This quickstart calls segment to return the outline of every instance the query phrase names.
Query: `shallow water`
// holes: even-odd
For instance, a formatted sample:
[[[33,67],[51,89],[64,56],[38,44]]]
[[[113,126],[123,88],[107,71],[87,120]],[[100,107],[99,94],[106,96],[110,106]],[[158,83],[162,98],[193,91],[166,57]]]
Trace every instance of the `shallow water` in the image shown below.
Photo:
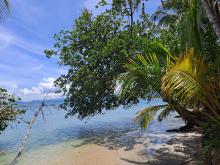
[[[133,107],[127,110],[120,108],[110,111],[108,111],[103,114],[98,115],[83,121],[78,120],[76,117],[64,118],[65,112],[56,108],[53,106],[45,109],[45,120],[40,116],[33,127],[31,136],[25,148],[24,154],[18,164],[45,164],[45,162],[52,160],[56,157],[65,152],[79,148],[81,146],[89,144],[98,144],[107,147],[111,149],[116,148],[124,148],[127,150],[131,150],[134,145],[138,143],[138,141],[141,137],[149,140],[154,144],[166,143],[171,137],[176,135],[173,133],[167,133],[166,130],[176,128],[183,124],[181,120],[173,117],[172,120],[164,120],[163,122],[159,122],[155,119],[149,126],[146,132],[141,132],[139,126],[133,123],[132,119],[139,110],[147,106],[162,104],[161,100],[156,99],[148,103],[144,102],[144,101]],[[21,141],[26,131],[26,126],[23,124],[13,124],[13,128],[9,128],[0,135],[0,164],[8,164],[15,156]],[[39,107],[38,103],[34,103],[30,106],[29,111],[25,116],[26,121],[30,119],[36,109],[32,107]]]

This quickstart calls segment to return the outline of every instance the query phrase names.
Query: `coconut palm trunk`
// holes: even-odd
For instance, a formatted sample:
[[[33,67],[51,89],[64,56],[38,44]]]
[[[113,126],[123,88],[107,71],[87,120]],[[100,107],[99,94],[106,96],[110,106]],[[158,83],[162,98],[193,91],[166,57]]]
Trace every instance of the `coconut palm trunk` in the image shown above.
[[[200,127],[207,121],[205,116],[199,112],[196,112],[190,111],[179,105],[176,108],[176,112],[181,116],[184,121],[185,119],[186,125],[185,127],[189,128],[193,128],[195,126]]]
[[[217,0],[214,3],[214,0],[211,1],[213,1],[212,3],[210,2],[209,4],[208,0],[201,0],[203,6],[207,16],[209,20],[212,25],[215,32],[219,39],[220,39],[220,12]]]

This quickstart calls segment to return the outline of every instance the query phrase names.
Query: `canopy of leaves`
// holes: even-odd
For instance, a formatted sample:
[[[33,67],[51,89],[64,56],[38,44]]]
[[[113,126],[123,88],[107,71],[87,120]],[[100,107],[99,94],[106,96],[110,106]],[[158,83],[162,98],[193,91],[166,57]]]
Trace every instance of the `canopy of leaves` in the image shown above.
[[[159,61],[167,61],[164,57],[165,51],[158,46],[158,43],[162,43],[173,54],[180,54],[186,47],[193,46],[199,52],[208,52],[205,59],[216,59],[220,49],[217,43],[217,38],[205,16],[204,13],[197,0],[187,1],[179,0],[177,4],[175,0],[165,0],[163,5],[156,14],[159,21],[158,25],[151,21],[149,16],[145,12],[145,5],[144,1],[136,1],[116,0],[110,5],[113,7],[94,17],[89,11],[85,9],[82,14],[75,22],[74,26],[69,31],[62,31],[54,37],[56,41],[54,46],[54,50],[45,50],[47,57],[56,56],[59,58],[59,64],[67,66],[69,69],[67,74],[61,76],[57,79],[56,84],[64,93],[66,97],[65,102],[62,107],[68,110],[67,116],[77,114],[80,119],[97,113],[101,113],[103,109],[112,109],[120,105],[129,105],[132,103],[137,103],[139,98],[146,98],[150,92],[160,91],[152,88],[155,83],[154,81],[148,81],[150,75],[158,79],[161,75],[157,77],[149,68],[146,71],[147,75],[138,81],[143,85],[135,85],[131,82],[137,78],[133,77],[139,73],[135,68],[131,69],[129,74],[127,69],[124,65],[130,58],[134,65],[138,54],[146,55],[155,53]],[[126,97],[119,97],[115,89],[120,85],[117,78],[122,73],[130,75],[130,79],[126,82],[133,84],[128,89],[136,92],[135,95],[123,95]],[[142,3],[142,9],[139,17],[137,14],[131,24],[131,18],[127,19],[127,17],[131,17],[131,8],[133,13],[136,12]],[[166,15],[175,19],[164,22],[163,19]],[[101,6],[109,5],[103,0],[98,4]],[[142,65],[140,59],[137,65]],[[147,81],[150,83],[145,83]]]
[[[8,126],[9,122],[16,120],[16,117],[20,114],[24,113],[26,111],[19,109],[19,108],[16,103],[16,102],[20,99],[15,97],[15,96],[8,93],[6,89],[0,88],[0,131],[2,131]]]
[[[218,39],[213,29],[211,24],[208,20],[205,13],[199,0],[184,0],[186,1],[178,0],[164,0],[163,3],[153,15],[152,18],[157,21],[159,26],[161,30],[160,34],[160,38],[161,42],[169,47],[172,54],[179,54],[185,50],[185,49],[190,47],[194,47],[198,54],[204,54],[207,60],[211,60],[214,61],[220,52],[220,48],[218,44]]]
[[[111,109],[121,104],[126,105],[132,102],[137,102],[137,98],[133,98],[129,100],[121,100],[115,91],[117,84],[116,77],[125,71],[124,64],[128,59],[128,55],[131,59],[136,56],[136,54],[147,52],[157,52],[159,55],[162,52],[155,43],[157,40],[155,33],[155,29],[149,20],[143,24],[143,21],[139,21],[134,23],[133,27],[132,42],[130,42],[130,27],[128,21],[121,15],[116,12],[112,9],[95,16],[92,15],[88,10],[84,10],[81,16],[76,20],[72,29],[68,31],[61,31],[59,34],[55,35],[56,44],[54,46],[54,50],[45,50],[46,55],[49,57],[53,55],[58,56],[60,60],[59,64],[69,67],[68,74],[64,75],[57,79],[56,83],[65,94],[66,98],[63,107],[69,110],[67,115],[73,115],[77,114],[81,118],[98,113],[101,113],[102,109]],[[151,26],[151,30],[146,33],[146,28]]]

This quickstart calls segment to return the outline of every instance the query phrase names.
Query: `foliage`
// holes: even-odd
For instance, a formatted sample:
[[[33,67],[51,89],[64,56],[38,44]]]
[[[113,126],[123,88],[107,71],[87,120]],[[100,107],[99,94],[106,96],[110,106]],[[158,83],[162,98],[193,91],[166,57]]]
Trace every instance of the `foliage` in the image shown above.
[[[198,54],[204,54],[207,60],[216,58],[220,52],[220,48],[218,44],[218,38],[213,30],[212,25],[208,20],[205,13],[199,0],[188,0],[184,1],[180,0],[165,0],[162,6],[158,8],[158,9],[152,17],[160,23],[158,23],[161,28],[160,37],[161,41],[165,46],[168,43],[170,50],[172,54],[179,54],[187,48],[192,47],[196,50]]]
[[[148,56],[138,55],[135,60],[131,59],[130,59],[128,63],[125,64],[125,66],[126,72],[120,75],[119,78],[119,82],[121,85],[121,89],[120,93],[121,97],[129,99],[129,98],[136,97],[145,98],[149,98],[157,96],[160,91],[160,80],[162,76],[162,69],[158,59],[157,58],[156,54],[149,54]]]
[[[137,102],[141,98],[148,99],[159,96],[161,91],[160,87],[162,76],[166,73],[167,69],[179,65],[184,58],[176,56],[175,60],[170,54],[179,54],[189,47],[194,46],[196,53],[206,54],[205,58],[189,57],[193,59],[191,70],[195,76],[202,76],[198,71],[193,69],[205,69],[200,66],[199,61],[204,64],[209,60],[215,61],[220,49],[217,43],[217,38],[200,5],[200,1],[196,0],[183,1],[181,0],[169,0],[163,1],[163,7],[159,8],[154,17],[160,21],[158,25],[154,24],[145,12],[145,5],[144,1],[132,1],[121,0],[115,1],[110,5],[113,7],[94,17],[87,9],[82,14],[76,21],[72,29],[68,31],[61,31],[61,33],[55,36],[56,43],[53,50],[45,50],[46,55],[50,57],[54,55],[60,59],[59,64],[67,66],[69,69],[68,74],[61,76],[56,82],[57,86],[64,92],[66,99],[63,108],[68,109],[67,116],[78,114],[79,118],[83,118],[97,113],[101,113],[103,109],[112,109],[120,105],[129,105]],[[173,109],[186,116],[192,113],[185,106],[187,100],[190,100],[190,106],[194,105],[198,99],[194,94],[188,93],[186,100],[181,100],[183,95],[175,96],[171,91],[170,95],[162,95],[164,100],[169,101],[169,105],[174,108],[169,108],[161,114],[161,118],[167,115]],[[201,88],[192,83],[188,84],[189,89],[196,89],[200,92]],[[142,3],[142,9],[140,15],[133,20],[134,12],[137,12]],[[99,6],[109,5],[104,0],[99,3]],[[122,86],[119,97],[116,88]],[[173,78],[173,81],[177,84],[182,82],[177,79]],[[214,71],[208,70],[207,72],[217,73],[214,66]],[[176,75],[176,72],[169,72],[170,75]],[[187,57],[182,63],[187,64]],[[189,75],[188,79],[193,80]],[[126,20],[128,16],[131,20]],[[167,91],[163,90],[164,94]],[[186,66],[180,65],[184,68]]]
[[[8,93],[6,89],[0,88],[0,131],[2,131],[8,126],[9,122],[16,120],[16,117],[21,114],[25,112],[24,110],[19,109],[18,105],[16,103],[17,100],[21,100],[20,99],[15,97],[15,96]]]
[[[220,108],[219,110],[220,104],[219,94],[220,88],[219,89],[220,80],[219,75],[210,75],[208,72],[208,66],[205,62],[203,56],[197,57],[196,56],[194,51],[195,50],[191,49],[186,51],[186,52],[183,56],[176,60],[176,62],[167,69],[167,73],[163,76],[162,81],[162,95],[170,100],[174,100],[179,101],[181,105],[186,106],[195,107],[199,102],[205,106],[204,114],[214,121],[220,125]]]
[[[153,98],[157,97],[161,98],[161,79],[165,72],[167,67],[174,61],[175,57],[171,55],[169,51],[159,43],[157,43],[158,48],[162,49],[164,53],[164,57],[161,59],[158,58],[158,55],[154,54],[149,54],[145,56],[143,55],[138,55],[135,59],[131,59],[124,65],[126,72],[120,75],[118,79],[121,85],[120,96],[128,99],[133,97],[137,97],[145,99],[148,98]],[[149,122],[153,119],[153,117],[158,110],[162,110],[158,117],[159,122],[160,121],[167,116],[172,110],[176,109],[172,107],[172,104],[169,105],[161,105],[145,108],[139,112],[135,118],[135,121],[140,123],[141,126],[144,130],[148,126]]]
[[[197,60],[193,49],[190,49],[184,54],[178,58],[174,64],[170,65],[171,66],[167,68],[167,73],[163,76],[162,83],[162,93],[165,97],[169,99],[170,98],[175,100],[182,101],[185,103],[190,104],[193,99],[194,101],[194,99],[196,95],[200,95],[200,92],[202,92],[202,87],[205,85],[206,81],[207,67],[204,62],[204,58],[200,57]],[[183,86],[183,82],[187,82],[184,84]],[[196,102],[198,101],[197,99]]]
[[[194,120],[202,123],[207,117],[216,122],[216,123],[220,123],[220,118],[219,81],[219,77],[212,77],[215,75],[208,73],[208,65],[206,64],[203,56],[196,56],[194,49],[188,49],[184,54],[178,57],[173,56],[167,53],[167,57],[166,64],[161,65],[155,54],[150,54],[146,57],[139,55],[136,60],[130,60],[125,66],[127,72],[123,73],[120,78],[122,85],[121,95],[128,98],[134,95],[136,96],[140,89],[143,93],[143,95],[151,94],[160,96],[169,104],[169,108],[161,112],[160,119],[172,110],[176,110],[188,123]],[[142,119],[141,123],[144,128],[152,117],[148,117],[154,115],[153,111],[158,111],[158,108],[152,108],[150,107],[146,110],[140,111],[138,119]]]
[[[208,164],[218,164],[220,159],[220,140],[219,142],[220,136],[220,126],[213,122],[210,122],[205,125],[204,125],[203,129],[204,135],[202,143],[202,154],[204,161]]]
[[[205,135],[204,140],[204,150],[208,152],[213,149],[218,150],[219,153],[220,151],[220,140],[219,142],[220,136],[220,128],[216,123],[211,122],[207,123],[204,127],[204,137]]]
[[[65,94],[66,96],[65,104],[61,107],[68,109],[68,115],[78,114],[79,118],[83,118],[97,113],[101,113],[102,109],[111,109],[121,104],[126,105],[132,102],[137,102],[137,98],[133,98],[132,100],[121,100],[115,92],[115,90],[117,83],[116,77],[125,71],[123,65],[125,61],[127,61],[128,56],[132,58],[134,56],[138,53],[147,52],[159,52],[158,47],[153,44],[156,42],[156,37],[154,37],[154,26],[147,34],[144,27],[145,25],[138,22],[133,25],[133,39],[130,43],[130,29],[127,21],[123,19],[123,17],[113,10],[108,10],[94,17],[88,10],[85,10],[80,17],[76,20],[72,30],[66,31],[61,31],[60,34],[55,35],[56,44],[54,46],[56,50],[45,50],[46,55],[49,57],[53,55],[58,56],[60,60],[59,64],[69,67],[68,75],[63,75],[55,82]]]
[[[142,129],[146,129],[150,122],[151,122],[157,111],[165,109],[169,110],[168,109],[168,105],[156,105],[158,106],[153,106],[142,109],[135,117],[134,120],[135,122],[139,122],[140,125]],[[159,118],[157,119],[160,120],[163,114],[161,113]]]
[[[220,4],[218,0],[201,0],[203,7],[209,20],[209,21],[211,24],[213,28],[213,29],[218,37],[219,40],[220,38]]]

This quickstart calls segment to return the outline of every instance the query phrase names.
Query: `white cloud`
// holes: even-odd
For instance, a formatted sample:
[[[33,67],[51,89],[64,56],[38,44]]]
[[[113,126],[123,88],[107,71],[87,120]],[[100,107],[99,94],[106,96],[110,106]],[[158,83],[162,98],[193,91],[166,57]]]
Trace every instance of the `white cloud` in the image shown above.
[[[32,68],[33,71],[37,71],[43,68],[44,66],[45,65],[40,65]]]
[[[18,88],[18,85],[17,84],[13,84],[12,83],[11,88],[16,89]]]
[[[47,77],[49,78],[44,78],[39,84],[39,86],[45,89],[51,89],[49,90],[56,88],[54,86],[54,82],[56,79],[52,77]]]
[[[45,95],[47,95],[47,99],[52,99],[61,98],[61,94],[54,93],[57,89],[54,85],[55,78],[51,77],[47,77],[49,78],[43,78],[41,82],[39,82],[37,86],[34,86],[29,89],[27,88],[20,89],[17,93],[17,95],[23,99],[23,101],[40,100],[44,99]]]

